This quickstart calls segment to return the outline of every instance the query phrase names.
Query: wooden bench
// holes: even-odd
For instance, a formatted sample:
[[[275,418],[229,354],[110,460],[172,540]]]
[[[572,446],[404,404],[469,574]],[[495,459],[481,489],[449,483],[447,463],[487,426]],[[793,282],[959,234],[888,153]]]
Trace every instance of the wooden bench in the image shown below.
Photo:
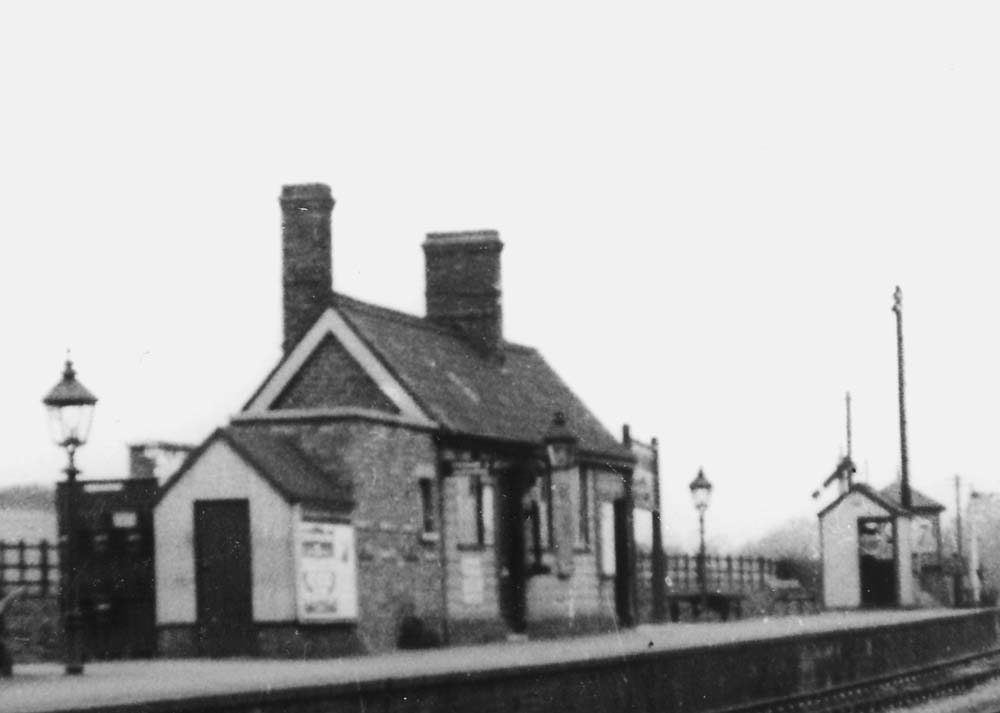
[[[795,606],[799,614],[807,613],[807,609],[815,607],[816,598],[814,593],[801,587],[780,589],[774,593],[774,604],[784,604],[786,613],[792,613],[792,607]]]

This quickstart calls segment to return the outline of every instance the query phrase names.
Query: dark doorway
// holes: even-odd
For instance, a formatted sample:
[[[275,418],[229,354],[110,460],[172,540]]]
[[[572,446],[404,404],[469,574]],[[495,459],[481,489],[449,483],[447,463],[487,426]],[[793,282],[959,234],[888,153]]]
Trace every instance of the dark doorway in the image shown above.
[[[525,513],[523,501],[527,477],[521,469],[514,468],[501,472],[498,477],[499,508],[499,589],[501,613],[508,627],[515,633],[523,633],[526,629],[526,595],[527,557],[525,533]]]
[[[197,629],[199,652],[203,655],[214,657],[248,655],[253,653],[252,591],[249,513],[248,500],[219,500],[215,501],[194,501],[194,529],[197,603]]]
[[[615,590],[616,612],[620,626],[632,626],[634,622],[631,603],[631,565],[629,532],[631,531],[627,503],[625,497],[614,500],[615,565],[616,567]]]
[[[895,542],[893,523],[889,518],[858,518],[859,563],[861,599],[862,606],[887,607],[896,605]]]

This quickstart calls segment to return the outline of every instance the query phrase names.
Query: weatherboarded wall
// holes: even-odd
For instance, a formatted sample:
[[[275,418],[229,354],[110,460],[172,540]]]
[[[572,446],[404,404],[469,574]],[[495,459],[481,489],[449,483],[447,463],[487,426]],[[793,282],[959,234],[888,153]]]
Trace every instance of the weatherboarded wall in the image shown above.
[[[861,606],[858,527],[858,519],[864,517],[889,517],[889,512],[869,498],[858,492],[852,492],[820,519],[823,566],[823,593],[824,605],[829,608],[855,608]],[[895,520],[897,530],[895,540],[897,548],[897,581],[899,585],[899,603],[905,607],[915,603],[915,594],[911,560],[911,541],[910,524],[908,518],[898,516]]]
[[[243,460],[224,443],[218,440],[206,449],[202,456],[165,496],[154,511],[156,550],[157,624],[161,627],[195,624],[197,618],[196,603],[194,541],[194,502],[198,500],[249,499],[253,593],[253,619],[258,622],[276,622],[294,620],[296,616],[292,507]],[[161,634],[161,653],[170,653],[170,647]]]

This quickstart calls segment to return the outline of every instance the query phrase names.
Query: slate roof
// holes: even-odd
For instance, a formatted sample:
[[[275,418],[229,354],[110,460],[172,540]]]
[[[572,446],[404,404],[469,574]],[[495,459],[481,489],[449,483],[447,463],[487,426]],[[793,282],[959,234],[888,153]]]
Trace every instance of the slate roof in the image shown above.
[[[910,490],[911,494],[911,510],[914,512],[929,513],[938,513],[945,510],[945,506],[920,492],[911,486]],[[878,492],[884,497],[902,508],[901,487],[900,483],[897,481],[882,489]]]
[[[817,515],[821,518],[838,505],[847,497],[852,493],[856,492],[860,493],[885,509],[894,516],[911,517],[913,513],[904,509],[897,503],[893,502],[868,485],[863,483],[853,483],[850,488],[826,506]]]
[[[349,482],[338,473],[327,473],[320,469],[291,441],[274,435],[261,429],[231,426],[216,430],[199,448],[192,452],[180,469],[165,483],[156,500],[161,500],[166,493],[194,464],[211,444],[220,439],[228,445],[289,502],[294,503],[302,502],[317,503],[346,507],[353,504]]]
[[[333,304],[420,405],[446,432],[520,443],[540,443],[557,409],[564,411],[571,429],[578,436],[581,453],[622,462],[634,462],[634,456],[616,440],[546,362],[535,349],[505,342],[503,363],[496,363],[483,357],[458,335],[423,318],[365,303],[338,293],[333,295]]]

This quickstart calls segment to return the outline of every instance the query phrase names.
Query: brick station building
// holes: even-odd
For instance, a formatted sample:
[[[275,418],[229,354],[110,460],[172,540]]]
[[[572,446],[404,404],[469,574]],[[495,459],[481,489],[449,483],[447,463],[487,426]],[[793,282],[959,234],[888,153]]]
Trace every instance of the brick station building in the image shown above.
[[[161,655],[323,655],[390,650],[402,646],[482,641],[522,635],[555,635],[608,629],[634,623],[635,595],[631,481],[634,458],[601,424],[536,351],[503,338],[500,281],[501,242],[495,231],[428,234],[425,243],[427,316],[419,317],[365,303],[332,291],[331,218],[334,201],[327,186],[310,184],[284,187],[280,200],[283,219],[284,355],[231,423],[212,434],[163,487],[155,511],[158,646]],[[577,442],[577,459],[568,467],[552,467],[543,444],[558,410]]]

